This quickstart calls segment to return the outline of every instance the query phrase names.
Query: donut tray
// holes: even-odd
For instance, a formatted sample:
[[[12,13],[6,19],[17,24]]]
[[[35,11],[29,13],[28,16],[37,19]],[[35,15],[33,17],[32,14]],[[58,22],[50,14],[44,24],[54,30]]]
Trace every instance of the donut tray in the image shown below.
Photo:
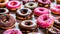
[[[38,32],[39,32],[39,34],[46,34],[46,30],[41,28],[40,29],[38,28]],[[19,26],[18,26],[19,23],[17,23],[22,21],[17,20],[17,22],[16,22],[14,29],[19,29]],[[35,19],[36,17],[34,17],[34,15],[32,15],[33,18],[32,19],[35,22],[37,20]],[[12,15],[16,19],[16,15],[14,13],[9,14]],[[55,5],[56,4],[56,2],[51,3],[51,6]],[[0,29],[0,34],[2,34],[2,32],[4,31],[3,29]],[[51,14],[51,12],[49,13],[55,17],[56,17],[57,15],[53,15],[53,14]],[[21,8],[24,8],[24,5],[23,4]],[[59,15],[58,15],[59,16]],[[25,33],[24,33],[25,34]]]

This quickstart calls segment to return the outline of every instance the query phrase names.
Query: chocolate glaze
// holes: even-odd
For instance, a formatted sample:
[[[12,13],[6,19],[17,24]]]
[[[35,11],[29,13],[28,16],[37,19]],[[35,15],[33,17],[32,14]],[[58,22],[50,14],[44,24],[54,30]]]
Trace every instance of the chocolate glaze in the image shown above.
[[[5,28],[9,29],[9,27],[13,26],[15,23],[15,21],[13,17],[9,15],[0,15],[0,28],[5,29]]]

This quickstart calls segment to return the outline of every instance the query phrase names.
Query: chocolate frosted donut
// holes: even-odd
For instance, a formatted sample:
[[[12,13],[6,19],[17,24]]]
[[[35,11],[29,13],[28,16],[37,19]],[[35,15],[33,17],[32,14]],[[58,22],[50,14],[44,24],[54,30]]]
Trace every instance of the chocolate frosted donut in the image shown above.
[[[15,23],[15,19],[11,16],[6,14],[0,14],[0,28],[4,29],[8,29],[13,28]]]
[[[51,3],[51,1],[49,0],[38,0],[38,5],[41,7],[49,8]]]
[[[0,8],[0,14],[8,14],[9,13],[8,9],[4,8]]]
[[[17,19],[22,20],[26,20],[31,19],[32,15],[32,11],[31,10],[27,8],[25,8],[17,10],[16,17]]]
[[[1,8],[5,7],[7,3],[9,0],[0,0],[0,8]]]
[[[60,29],[60,16],[58,17],[56,17],[54,25],[56,28]]]
[[[60,34],[60,30],[54,27],[50,28],[49,28],[47,32],[47,34]]]
[[[19,25],[20,28],[22,32],[33,32],[34,31],[35,32],[37,28],[37,24],[30,20],[24,20],[26,21],[22,21]]]

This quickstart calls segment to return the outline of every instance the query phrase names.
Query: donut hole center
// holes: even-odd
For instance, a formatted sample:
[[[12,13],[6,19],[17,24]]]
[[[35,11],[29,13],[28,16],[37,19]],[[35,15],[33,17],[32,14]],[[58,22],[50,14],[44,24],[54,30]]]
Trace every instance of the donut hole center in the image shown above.
[[[32,25],[32,22],[26,22],[25,25],[29,25],[28,26]]]
[[[41,0],[44,2],[46,2],[46,0]]]
[[[43,20],[45,21],[48,20],[49,17],[45,16],[44,16]]]
[[[33,4],[28,4],[31,6],[33,6]]]
[[[6,11],[4,9],[0,9],[0,13],[2,13]]]
[[[24,9],[22,9],[21,12],[22,14],[26,14],[28,10]]]
[[[4,3],[6,1],[4,0],[0,0],[0,3]]]
[[[15,2],[11,2],[11,5],[14,6],[18,3]]]
[[[40,11],[44,11],[44,9],[39,9]]]

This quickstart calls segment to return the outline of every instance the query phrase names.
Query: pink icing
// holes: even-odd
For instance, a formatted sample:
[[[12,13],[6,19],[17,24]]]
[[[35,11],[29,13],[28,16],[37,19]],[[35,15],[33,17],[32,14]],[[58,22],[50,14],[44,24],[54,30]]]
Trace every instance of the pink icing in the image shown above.
[[[50,4],[52,2],[49,0],[43,0],[45,1],[41,0],[38,0],[38,2],[45,4]]]
[[[21,34],[23,33],[19,30],[11,29],[7,30],[2,34]]]
[[[50,8],[50,9],[52,12],[56,12],[56,13],[60,14],[60,5],[56,5],[56,6]]]
[[[44,14],[44,15],[39,16],[37,20],[37,24],[41,27],[43,28],[47,28],[50,27],[51,23],[52,25],[54,21],[54,18],[49,16],[48,14]]]
[[[19,1],[9,1],[6,5],[7,8],[10,9],[14,8],[18,9],[21,5]]]
[[[35,14],[39,16],[43,14],[49,14],[49,10],[46,8],[43,7],[39,7],[34,10],[34,14]]]

